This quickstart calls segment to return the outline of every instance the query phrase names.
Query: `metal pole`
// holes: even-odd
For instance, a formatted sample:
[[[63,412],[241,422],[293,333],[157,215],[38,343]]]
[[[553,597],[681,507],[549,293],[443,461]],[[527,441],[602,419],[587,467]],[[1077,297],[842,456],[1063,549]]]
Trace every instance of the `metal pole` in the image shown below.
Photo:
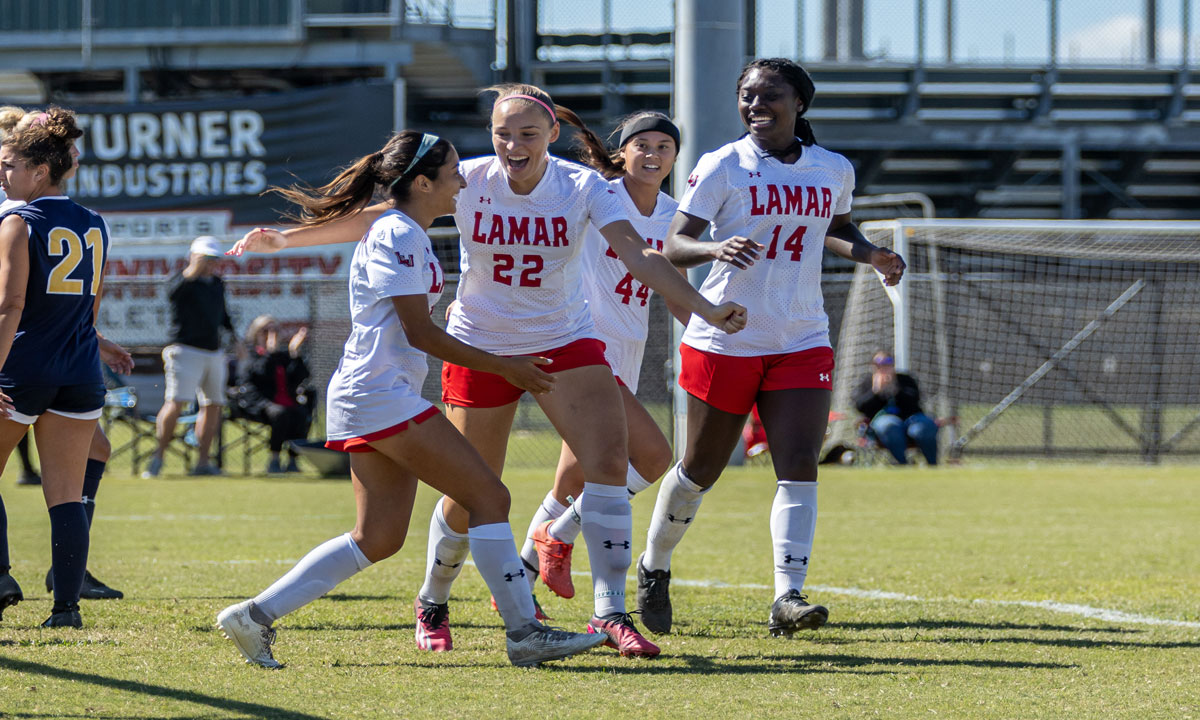
[[[1063,219],[1077,219],[1081,217],[1080,160],[1080,149],[1078,137],[1073,131],[1064,139],[1061,154],[1062,197],[1061,202],[1061,214]]]
[[[687,186],[687,180],[701,155],[737,138],[743,130],[736,108],[736,81],[746,58],[745,0],[677,0],[674,46],[673,79],[673,113],[681,131],[682,141],[673,178],[675,198],[681,197]],[[686,438],[686,393],[677,386],[679,360],[677,348],[683,332],[681,324],[673,323],[672,351],[674,359],[674,445],[677,455],[682,455]],[[689,270],[689,280],[698,285],[707,273],[707,266]]]
[[[946,0],[945,14],[946,18],[945,61],[948,64],[952,63],[954,55],[954,12],[955,0]]]
[[[1145,25],[1146,61],[1147,65],[1155,65],[1157,62],[1157,45],[1156,41],[1157,25],[1157,4],[1158,0],[1145,0]],[[1187,4],[1187,0],[1184,0],[1184,4]]]
[[[838,60],[838,34],[839,0],[824,0],[823,33],[823,45],[822,52],[824,60],[833,61]]]
[[[1049,5],[1049,53],[1050,51],[1049,66],[1052,68],[1057,67],[1058,61],[1058,0],[1050,0]]]

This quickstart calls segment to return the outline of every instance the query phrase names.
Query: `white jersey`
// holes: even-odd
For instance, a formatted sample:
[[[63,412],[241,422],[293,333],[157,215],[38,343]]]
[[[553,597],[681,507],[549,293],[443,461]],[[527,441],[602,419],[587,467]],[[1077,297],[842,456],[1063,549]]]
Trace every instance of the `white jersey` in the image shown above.
[[[427,234],[410,218],[396,210],[390,210],[376,220],[355,249],[350,268],[349,294],[352,328],[339,364],[330,381],[327,397],[327,437],[331,440],[343,440],[362,436],[391,427],[412,417],[432,406],[420,393],[428,369],[426,355],[408,342],[390,298],[400,296],[426,294],[431,311],[440,297],[444,286],[444,276]]]
[[[446,329],[452,336],[479,349],[509,356],[553,349],[595,334],[583,293],[581,253],[589,223],[599,228],[628,217],[614,190],[594,169],[549,156],[545,173],[530,195],[514,194],[496,156],[491,156],[464,161],[459,168],[468,186],[460,192],[455,216],[460,236],[461,275],[454,307]]]
[[[0,215],[1,215],[8,211],[25,205],[25,201],[10,199],[7,198],[0,203]]]
[[[745,270],[724,262],[714,263],[699,292],[715,304],[733,300],[748,308],[748,325],[739,333],[730,335],[693,314],[682,342],[696,349],[734,356],[750,356],[797,352],[830,344],[820,285],[824,239],[833,216],[850,212],[854,182],[854,169],[845,157],[815,145],[804,147],[802,156],[792,165],[766,155],[747,136],[702,156],[689,180],[678,210],[711,222],[713,241],[720,242],[735,236],[748,237],[764,246],[757,261]]]
[[[595,226],[589,229],[584,249],[584,290],[595,326],[596,337],[606,344],[605,355],[615,374],[636,394],[648,329],[651,289],[635,279]],[[654,249],[661,251],[678,203],[668,195],[659,192],[653,213],[648,217],[641,214],[620,178],[609,183],[623,203],[627,216],[639,234]]]

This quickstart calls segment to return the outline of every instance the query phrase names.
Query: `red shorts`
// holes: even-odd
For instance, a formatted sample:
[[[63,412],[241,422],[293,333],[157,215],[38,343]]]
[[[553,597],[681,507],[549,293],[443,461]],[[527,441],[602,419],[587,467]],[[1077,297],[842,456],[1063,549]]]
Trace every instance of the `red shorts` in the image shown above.
[[[363,436],[340,440],[327,440],[324,446],[330,449],[353,453],[376,452],[368,443],[397,434],[407,429],[410,423],[414,426],[422,423],[432,417],[439,414],[439,410],[435,407],[430,407],[413,417],[400,423],[378,431],[373,432]]]
[[[679,382],[681,388],[711,406],[731,414],[745,414],[750,412],[760,391],[792,389],[823,389],[832,390],[833,352],[830,347],[819,347],[799,352],[745,357],[731,356],[698,350],[686,345],[680,345],[681,367]]]
[[[499,375],[473,370],[447,362],[442,365],[442,399],[444,404],[472,408],[484,408],[501,407],[517,401],[525,391],[513,385]],[[525,355],[547,357],[552,363],[541,367],[545,372],[554,373],[591,365],[609,366],[604,355],[605,345],[602,341],[591,338],[584,338],[555,349]]]

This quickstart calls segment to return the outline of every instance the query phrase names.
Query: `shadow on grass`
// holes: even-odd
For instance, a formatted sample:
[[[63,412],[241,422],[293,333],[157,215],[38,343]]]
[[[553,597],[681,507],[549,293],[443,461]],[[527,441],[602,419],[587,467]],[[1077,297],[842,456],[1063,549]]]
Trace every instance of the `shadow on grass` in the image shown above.
[[[0,668],[22,673],[78,683],[86,683],[146,696],[204,705],[222,710],[242,713],[251,717],[278,720],[325,720],[321,717],[256,703],[235,700],[179,689],[93,674],[73,671],[47,665],[0,656]],[[25,715],[21,717],[67,717],[59,713],[52,715]],[[14,713],[6,712],[7,717],[19,716]]]
[[[1002,622],[988,623],[959,620],[921,620],[913,622],[839,622],[829,627],[850,630],[894,630],[917,629],[927,630],[938,629],[999,630],[1030,630],[1050,632],[1098,632],[1120,634],[1138,634],[1146,632],[1140,629],[1113,627],[1096,628],[1076,625],[1035,624]]]
[[[36,713],[10,712],[0,716],[4,718],[89,718],[95,720],[211,720],[212,715],[182,716],[173,715],[167,716],[159,716],[139,715],[135,716],[123,715],[100,715],[92,713],[82,714],[65,714],[58,711],[51,715]]]

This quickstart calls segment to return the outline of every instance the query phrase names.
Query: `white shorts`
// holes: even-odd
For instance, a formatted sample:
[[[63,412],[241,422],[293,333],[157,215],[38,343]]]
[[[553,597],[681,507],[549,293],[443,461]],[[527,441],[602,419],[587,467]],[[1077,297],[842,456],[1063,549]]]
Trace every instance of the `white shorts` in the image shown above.
[[[608,362],[615,376],[635,395],[638,389],[640,372],[645,346],[645,341],[633,341],[626,339],[617,339],[609,337],[599,337],[601,341],[605,343],[605,358]]]
[[[223,351],[209,351],[181,344],[172,344],[162,350],[165,378],[165,399],[183,403],[189,402],[196,396],[199,406],[224,405],[226,396],[226,382],[228,371]]]
[[[433,407],[432,403],[422,397],[406,384],[384,390],[373,390],[358,392],[339,386],[336,376],[331,382],[327,394],[326,423],[326,436],[328,440],[342,440],[365,437],[411,419]]]

